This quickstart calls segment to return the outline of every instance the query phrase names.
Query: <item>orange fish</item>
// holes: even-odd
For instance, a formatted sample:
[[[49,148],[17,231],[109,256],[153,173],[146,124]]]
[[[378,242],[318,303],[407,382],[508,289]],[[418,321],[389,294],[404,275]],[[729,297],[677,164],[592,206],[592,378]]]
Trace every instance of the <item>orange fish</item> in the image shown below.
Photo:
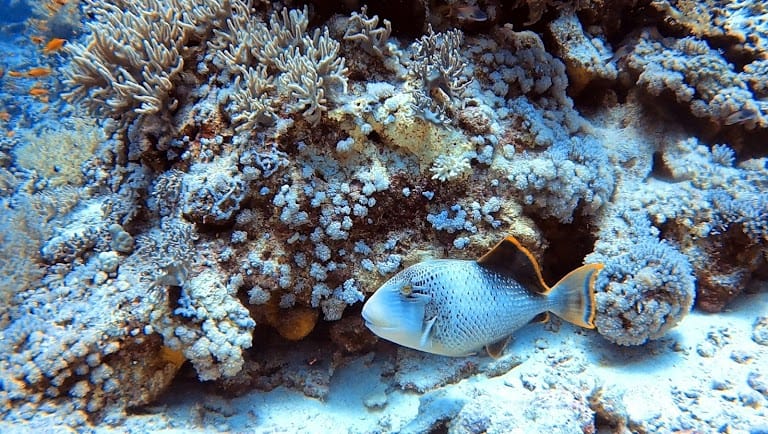
[[[62,48],[66,41],[65,39],[59,38],[54,38],[49,41],[43,48],[43,54],[49,54],[53,52],[57,51]]]
[[[67,4],[68,0],[53,0],[53,3],[55,3],[61,6],[63,6]]]
[[[51,74],[51,69],[46,67],[37,67],[31,69],[27,71],[27,76],[36,78],[43,77],[47,76]]]
[[[30,89],[29,93],[31,96],[40,98],[45,97],[49,94],[48,90],[43,88],[36,88],[38,87]]]
[[[44,42],[44,38],[41,36],[31,36],[30,38],[33,43],[37,44],[41,44]]]
[[[23,76],[24,74],[20,72],[10,70],[12,71],[8,71],[8,75],[11,77],[18,78]]]
[[[15,133],[15,131],[11,130],[10,130],[6,132],[6,136],[9,138],[10,138],[14,137]]]
[[[8,122],[6,121],[10,120],[10,115],[7,111],[3,111],[1,112],[0,113],[0,120]]]

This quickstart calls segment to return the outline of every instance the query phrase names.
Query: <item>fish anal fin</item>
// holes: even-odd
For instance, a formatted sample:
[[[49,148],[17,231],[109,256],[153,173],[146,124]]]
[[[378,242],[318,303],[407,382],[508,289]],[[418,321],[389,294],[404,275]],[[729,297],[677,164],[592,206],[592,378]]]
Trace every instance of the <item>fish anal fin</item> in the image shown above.
[[[510,334],[509,336],[492,343],[486,345],[485,348],[488,354],[495,359],[498,359],[502,355],[512,336]]]
[[[550,317],[549,312],[542,312],[534,317],[530,322],[533,323],[546,323],[549,321]]]
[[[518,240],[511,236],[509,236],[498,243],[488,252],[477,260],[478,264],[483,267],[499,274],[511,277],[525,288],[531,291],[541,294],[546,294],[551,290],[543,279],[539,265],[534,256]]]

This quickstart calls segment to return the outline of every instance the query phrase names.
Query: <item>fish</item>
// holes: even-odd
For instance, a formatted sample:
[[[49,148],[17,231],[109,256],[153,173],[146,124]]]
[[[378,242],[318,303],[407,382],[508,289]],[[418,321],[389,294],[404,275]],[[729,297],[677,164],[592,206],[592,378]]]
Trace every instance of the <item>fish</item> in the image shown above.
[[[454,8],[455,18],[460,22],[485,22],[488,18],[487,14],[481,9],[477,6],[471,5],[466,5],[462,6],[458,6]]]
[[[44,46],[42,50],[44,54],[49,54],[53,52],[57,51],[63,47],[66,41],[65,39],[59,38],[53,38]]]
[[[14,78],[18,78],[23,76],[24,74],[20,72],[11,70],[9,70],[8,73],[9,76]]]
[[[453,4],[449,4],[438,7],[437,12],[443,16],[450,19],[458,24],[477,23],[488,21],[488,15],[479,7],[475,5],[462,4],[461,1]]]
[[[47,76],[51,74],[51,69],[46,67],[37,67],[29,69],[26,73],[28,77],[32,77],[36,78],[43,77]]]
[[[595,328],[596,303],[595,298],[595,281],[604,264],[598,263],[586,264],[572,271],[550,288],[545,282],[539,266],[533,255],[514,237],[508,236],[477,260],[433,259],[415,264],[398,273],[382,285],[365,303],[362,314],[366,326],[375,334],[384,339],[406,347],[434,354],[457,357],[471,355],[484,348],[493,357],[501,356],[514,331],[532,321],[546,321],[550,312],[567,321],[588,329]]]
[[[31,89],[30,88],[29,94],[34,97],[42,99],[47,99],[49,92],[48,90],[44,88],[35,87]]]

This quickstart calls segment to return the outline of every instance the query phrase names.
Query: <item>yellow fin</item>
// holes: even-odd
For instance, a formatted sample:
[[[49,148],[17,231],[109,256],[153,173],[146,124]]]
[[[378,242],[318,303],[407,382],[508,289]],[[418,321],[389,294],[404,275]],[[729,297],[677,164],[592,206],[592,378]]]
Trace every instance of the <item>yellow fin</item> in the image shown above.
[[[518,240],[511,236],[509,236],[498,243],[488,252],[476,261],[479,265],[494,272],[511,277],[518,282],[525,288],[531,291],[541,294],[546,294],[551,290],[545,282],[542,276],[540,268],[535,258],[528,249],[522,246]]]
[[[495,359],[501,357],[512,336],[510,335],[500,340],[486,345],[485,348],[488,354]]]
[[[550,297],[556,298],[555,306],[552,310],[556,315],[574,324],[590,329],[595,328],[594,320],[596,313],[595,283],[599,273],[605,266],[600,263],[593,263],[584,265],[574,270],[561,279],[551,290]]]

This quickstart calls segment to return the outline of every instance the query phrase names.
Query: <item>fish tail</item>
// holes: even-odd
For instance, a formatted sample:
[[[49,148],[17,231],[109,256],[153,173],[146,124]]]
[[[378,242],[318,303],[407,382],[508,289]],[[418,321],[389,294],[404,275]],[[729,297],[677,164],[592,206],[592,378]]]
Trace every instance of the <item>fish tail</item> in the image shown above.
[[[553,297],[555,302],[552,311],[558,316],[574,324],[591,329],[596,327],[594,323],[596,312],[595,283],[598,273],[603,269],[604,265],[600,263],[593,263],[584,265],[574,270],[561,279],[552,289],[548,296]]]

